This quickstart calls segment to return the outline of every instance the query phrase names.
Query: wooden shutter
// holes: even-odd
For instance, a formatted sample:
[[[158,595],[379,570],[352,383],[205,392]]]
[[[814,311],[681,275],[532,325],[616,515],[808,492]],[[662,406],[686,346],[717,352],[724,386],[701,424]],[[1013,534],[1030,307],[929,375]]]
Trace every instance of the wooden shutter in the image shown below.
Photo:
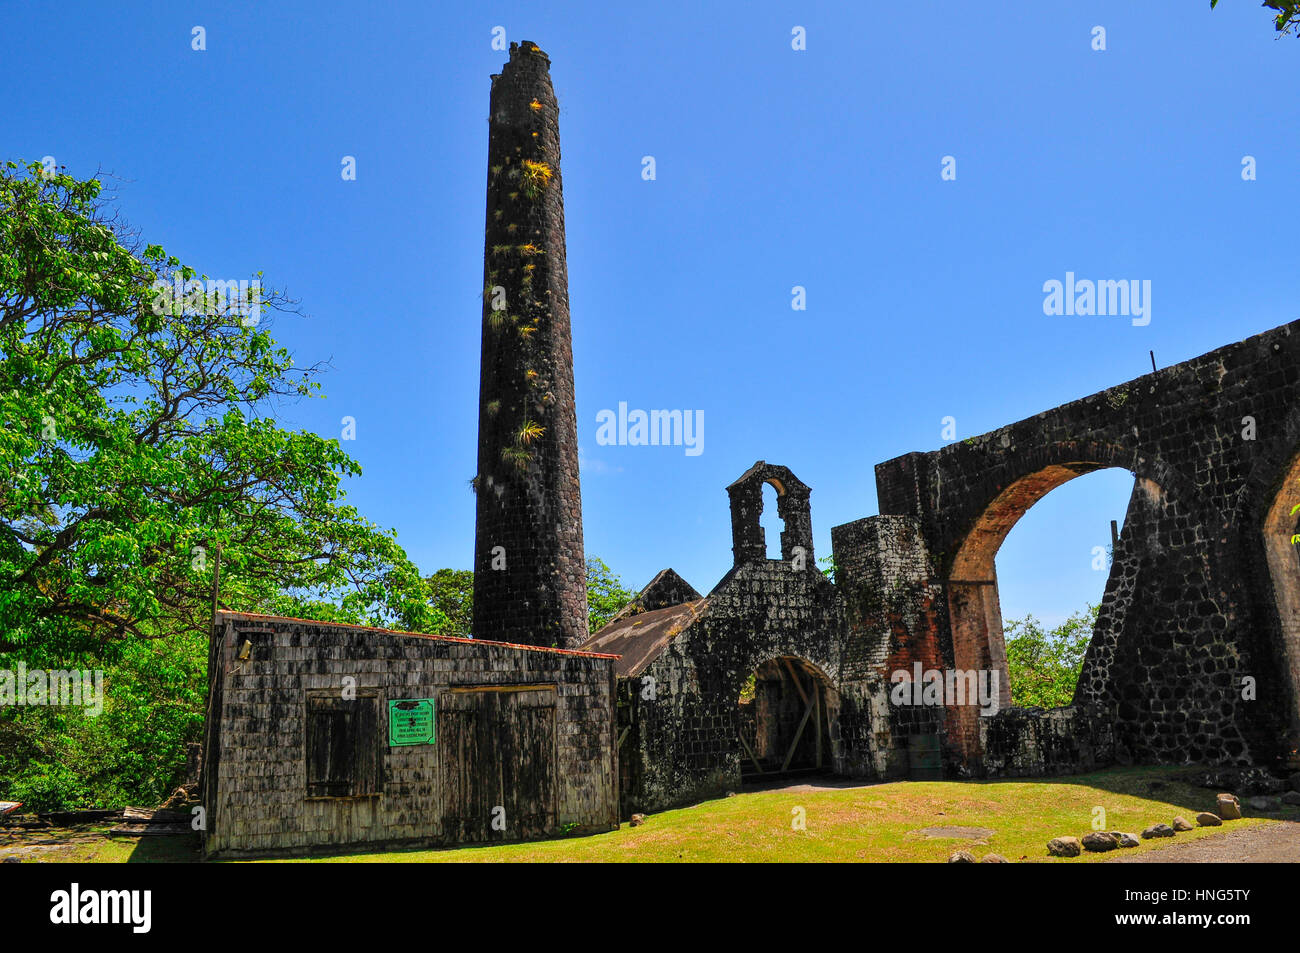
[[[307,699],[306,734],[307,797],[349,797],[374,795],[381,792],[379,737],[378,696],[363,694],[354,699],[344,699],[334,695],[309,695]]]

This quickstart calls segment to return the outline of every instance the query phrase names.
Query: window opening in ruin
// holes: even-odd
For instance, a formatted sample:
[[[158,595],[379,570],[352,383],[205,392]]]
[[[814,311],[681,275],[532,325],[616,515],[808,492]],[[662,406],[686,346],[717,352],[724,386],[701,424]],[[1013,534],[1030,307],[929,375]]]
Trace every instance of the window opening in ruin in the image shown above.
[[[759,522],[763,529],[767,559],[778,560],[782,559],[781,546],[781,535],[785,528],[784,520],[779,515],[778,503],[779,499],[778,485],[773,481],[767,481],[762,486],[762,497],[763,507]]]

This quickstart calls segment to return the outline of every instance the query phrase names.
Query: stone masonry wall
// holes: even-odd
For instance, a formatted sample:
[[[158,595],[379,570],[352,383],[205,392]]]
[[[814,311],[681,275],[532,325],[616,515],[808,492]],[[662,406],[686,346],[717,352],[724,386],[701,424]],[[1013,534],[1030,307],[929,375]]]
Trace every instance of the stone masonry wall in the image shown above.
[[[569,825],[592,832],[617,827],[617,765],[614,750],[614,657],[536,649],[274,617],[221,613],[214,643],[214,679],[203,786],[207,813],[206,856],[285,853],[410,844],[437,846],[475,840],[518,840],[522,834],[507,815],[504,830],[493,830],[485,817],[476,834],[444,824],[452,772],[491,787],[503,770],[516,789],[504,792],[505,799],[526,813],[539,788],[554,788],[554,818],[530,836],[554,835]],[[519,751],[493,751],[490,741],[477,758],[462,758],[439,743],[390,747],[387,714],[388,700],[433,698],[439,714],[455,689],[554,686],[554,754],[522,772]],[[370,797],[309,798],[307,794],[305,722],[308,692],[342,693],[345,675],[354,678],[356,694],[377,693],[381,715],[379,747],[382,794]],[[245,640],[252,642],[250,657],[242,662],[237,656]]]
[[[479,426],[474,573],[473,630],[476,637],[532,645],[575,647],[587,639],[586,569],[584,560],[558,120],[559,109],[549,76],[549,58],[532,43],[511,44],[510,60],[492,82],[489,134]]]
[[[1300,321],[932,453],[907,455],[876,467],[881,511],[917,519],[949,601],[949,617],[937,612],[925,636],[937,639],[944,657],[996,660],[995,646],[976,644],[1002,638],[986,620],[997,607],[992,557],[1013,523],[1046,492],[1075,476],[1105,467],[1125,467],[1137,477],[1133,497],[1107,585],[1101,615],[1075,700],[1087,713],[1065,717],[1113,722],[1113,738],[1094,747],[1117,758],[1178,763],[1279,761],[1296,742],[1297,690],[1287,671],[1299,648],[1286,642],[1265,555],[1263,526],[1300,446],[1300,330]],[[984,727],[976,738],[956,739],[970,770],[994,771],[1006,762],[1006,735]],[[1256,697],[1242,697],[1245,677],[1255,680]]]
[[[795,570],[785,561],[764,560],[737,567],[712,591],[703,610],[638,677],[629,679],[628,743],[636,745],[637,777],[623,811],[656,810],[738,790],[743,752],[738,737],[739,697],[746,678],[767,660],[785,657],[801,659],[813,666],[837,694],[827,755],[836,773],[863,775],[867,769],[846,759],[839,732],[871,735],[870,706],[851,704],[840,679],[844,610],[833,585],[817,570]]]

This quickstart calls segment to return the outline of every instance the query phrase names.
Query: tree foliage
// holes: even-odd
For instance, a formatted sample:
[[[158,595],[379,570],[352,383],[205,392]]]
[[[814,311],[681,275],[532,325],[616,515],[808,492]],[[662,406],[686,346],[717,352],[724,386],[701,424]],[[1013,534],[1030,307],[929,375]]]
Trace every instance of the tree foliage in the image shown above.
[[[1032,614],[1020,620],[1008,620],[1003,624],[1012,702],[1016,707],[1063,708],[1071,704],[1099,612],[1099,606],[1089,605],[1083,613],[1076,613],[1055,629],[1045,630]]]
[[[472,633],[473,601],[473,571],[443,568],[426,578],[432,606],[449,621],[441,630],[442,634],[470,637]],[[589,556],[586,561],[589,631],[594,633],[636,596],[636,592],[625,587],[619,577],[599,558]]]
[[[21,657],[28,667],[49,670],[75,668],[102,670],[103,709],[97,716],[75,706],[15,705],[0,709],[0,796],[22,802],[27,812],[158,805],[183,781],[187,743],[201,741],[208,639],[188,630],[164,639],[126,639],[113,643],[112,658],[107,661],[93,654],[52,651],[44,644],[24,646]],[[19,655],[0,656],[0,669],[15,669]]]
[[[257,317],[211,293],[212,285],[157,245],[143,245],[111,215],[100,181],[9,162],[0,176],[0,652],[38,639],[82,637],[95,641],[206,631],[216,547],[221,545],[223,601],[237,607],[432,631],[445,622],[430,605],[423,581],[390,532],[382,532],[346,504],[342,481],[361,472],[335,440],[280,428],[271,413],[280,402],[318,395],[317,366],[302,368],[271,337],[269,315]],[[154,282],[174,283],[177,273],[194,288],[182,300],[162,301]],[[292,302],[268,292],[260,300],[261,311],[292,311]]]
[[[1291,33],[1300,37],[1300,0],[1264,0],[1262,6],[1274,11],[1273,21],[1275,30],[1280,34]],[[1213,10],[1220,0],[1210,0],[1210,6]]]
[[[449,620],[441,630],[441,634],[468,638],[472,636],[473,602],[473,571],[442,568],[426,579],[429,589],[431,605]]]
[[[588,557],[586,561],[587,577],[587,595],[589,611],[589,631],[595,633],[619,611],[637,596],[637,592],[624,587],[620,578],[601,560],[595,557]]]

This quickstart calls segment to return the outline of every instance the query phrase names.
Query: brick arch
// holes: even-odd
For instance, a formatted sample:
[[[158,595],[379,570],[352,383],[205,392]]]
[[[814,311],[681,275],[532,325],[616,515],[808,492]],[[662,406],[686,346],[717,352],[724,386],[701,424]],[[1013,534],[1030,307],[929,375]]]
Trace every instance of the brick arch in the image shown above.
[[[1012,527],[1038,502],[1055,489],[1086,474],[1119,467],[1133,473],[1135,481],[1121,542],[1107,579],[1106,592],[1073,704],[1097,704],[1115,709],[1122,697],[1132,700],[1133,684],[1118,685],[1111,676],[1133,669],[1130,641],[1124,634],[1133,627],[1126,617],[1122,573],[1134,572],[1151,540],[1140,538],[1164,524],[1152,514],[1193,514],[1202,510],[1192,483],[1153,453],[1116,443],[1070,441],[1042,447],[1025,454],[1007,453],[1001,467],[994,468],[995,490],[977,501],[978,510],[968,516],[963,535],[955,537],[942,576],[948,599],[948,622],[954,669],[999,672],[999,705],[1004,710],[1012,707],[995,558]],[[969,708],[948,711],[950,742],[968,758],[980,757],[978,715]],[[1206,563],[1222,558],[1220,540],[1207,540]],[[1202,513],[1197,525],[1208,525],[1214,521]],[[1140,748],[1143,739],[1134,739],[1132,745]]]
[[[971,561],[991,546],[994,553],[1021,516],[1052,490],[1080,476],[1105,469],[1126,469],[1137,478],[1154,484],[1190,503],[1196,494],[1191,483],[1156,454],[1139,447],[1111,440],[1073,439],[1023,447],[1019,440],[1009,439],[1010,446],[1002,446],[999,438],[991,448],[985,448],[980,462],[981,478],[968,491],[947,500],[941,495],[937,501],[941,514],[938,538],[933,540],[948,574],[959,568],[968,569]]]
[[[876,468],[882,508],[916,513],[932,557],[934,576],[947,593],[948,615],[936,626],[941,648],[956,668],[994,668],[994,655],[1002,653],[1000,611],[990,561],[1008,530],[1033,503],[1069,479],[1107,467],[1124,467],[1138,478],[1074,702],[1091,710],[1096,723],[1113,725],[1113,756],[1156,761],[1247,761],[1260,733],[1243,731],[1254,716],[1238,691],[1239,675],[1253,668],[1239,534],[1230,529],[1234,505],[1225,485],[1207,480],[1206,459],[1190,440],[1218,448],[1207,473],[1241,482],[1245,472],[1233,473],[1231,443],[1216,415],[1203,414],[1190,429],[1175,422],[1164,430],[1148,425],[1149,412],[1130,414],[1099,395],[933,453],[907,455]],[[947,712],[947,747],[964,763],[978,767],[983,758],[980,720],[965,709]],[[1214,412],[1226,421],[1241,418],[1236,406]]]
[[[1281,677],[1274,685],[1266,670],[1258,685],[1263,699],[1276,690],[1285,694],[1285,705],[1270,707],[1279,714],[1277,729],[1281,737],[1282,756],[1294,767],[1300,765],[1300,548],[1291,541],[1300,529],[1294,508],[1300,505],[1300,408],[1289,414],[1277,437],[1257,459],[1247,478],[1243,504],[1236,516],[1243,527],[1259,527],[1258,540],[1262,558],[1247,551],[1241,557],[1255,564],[1258,584],[1257,604],[1268,608],[1256,622],[1257,641],[1255,648],[1262,658],[1272,658]]]
[[[1002,708],[1012,707],[995,560],[1010,530],[1037,503],[1055,489],[1086,474],[1114,468],[1130,469],[1135,463],[1148,474],[1160,473],[1168,480],[1167,469],[1151,459],[1116,445],[1098,444],[1081,447],[1073,444],[1051,447],[1030,455],[1031,470],[1015,479],[984,504],[957,543],[944,576],[947,592],[954,667],[961,670],[983,670],[999,672],[999,703]],[[1151,476],[1136,475],[1136,487],[1142,487],[1150,495],[1161,495],[1161,485]],[[1053,457],[1065,458],[1055,463]]]
[[[1006,452],[1000,466],[995,467],[985,495],[968,498],[964,524],[954,521],[959,534],[954,536],[942,576],[947,589],[954,666],[959,669],[997,670],[1000,674],[1000,705],[1006,709],[1011,703],[995,564],[997,554],[1010,531],[1030,509],[1053,490],[1081,476],[1106,469],[1125,469],[1135,475],[1135,494],[1141,492],[1153,500],[1163,497],[1175,486],[1181,495],[1191,495],[1187,482],[1160,459],[1141,450],[1114,443],[1070,441],[1036,448],[1027,453]]]

